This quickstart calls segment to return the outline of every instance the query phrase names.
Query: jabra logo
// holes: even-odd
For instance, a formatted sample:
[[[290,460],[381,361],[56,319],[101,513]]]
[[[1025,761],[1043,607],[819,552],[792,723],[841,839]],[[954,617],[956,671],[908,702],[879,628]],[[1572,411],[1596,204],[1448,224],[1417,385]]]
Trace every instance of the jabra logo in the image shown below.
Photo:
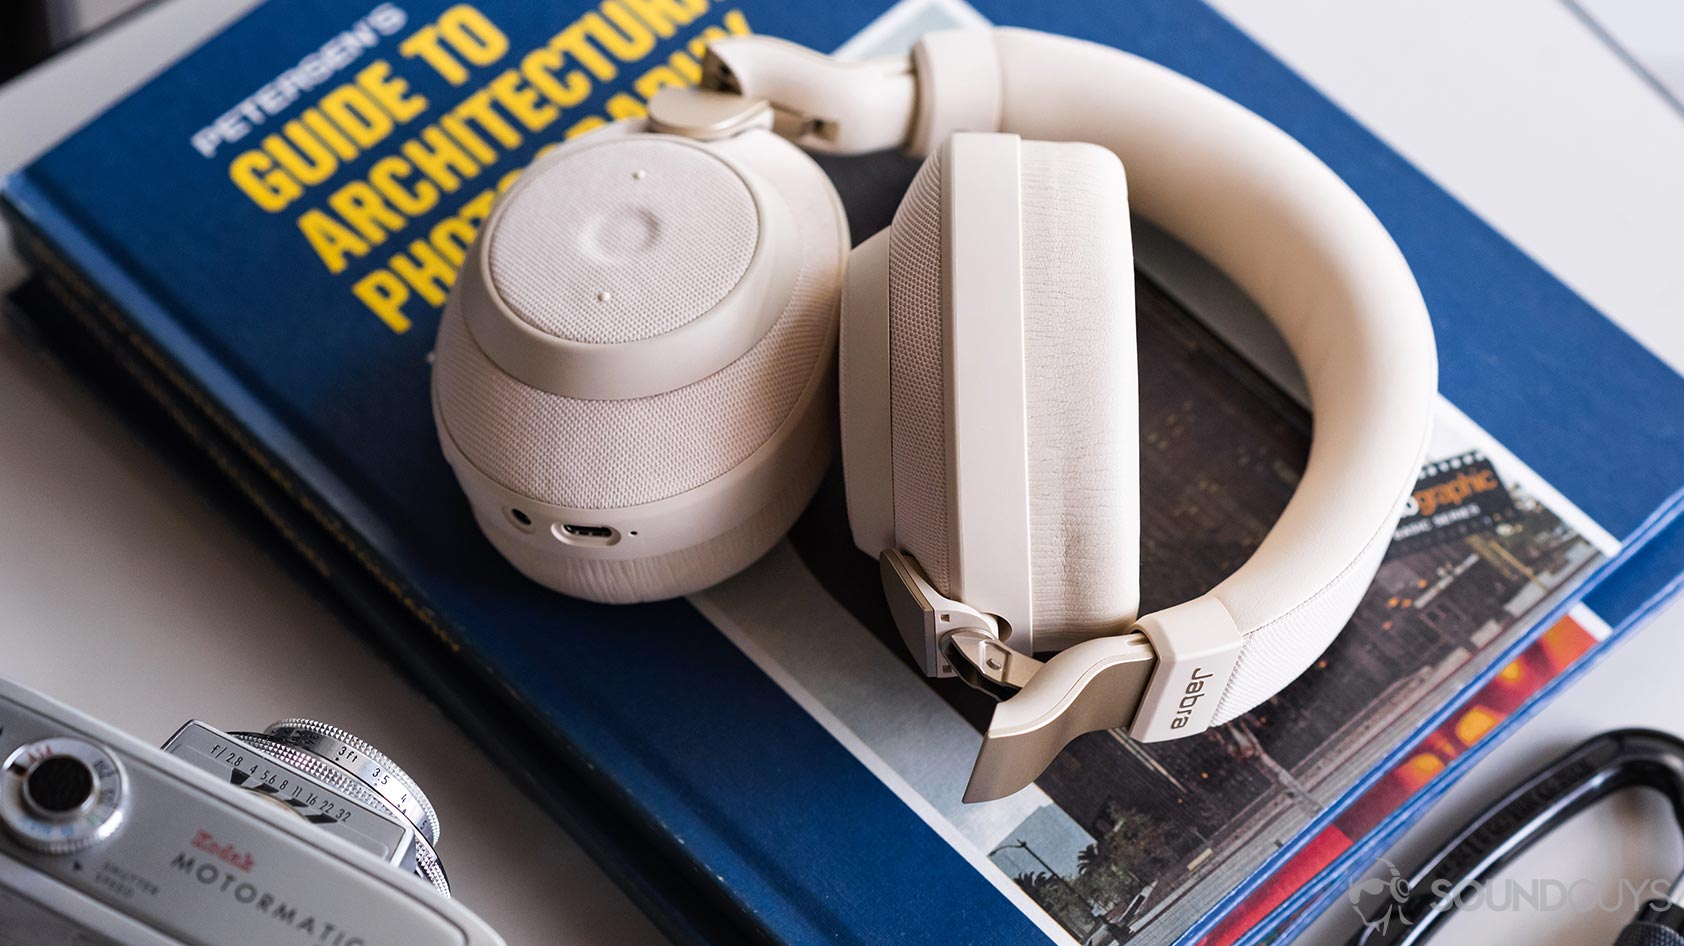
[[[1183,729],[1190,723],[1193,710],[1198,702],[1205,694],[1205,682],[1215,674],[1208,672],[1201,673],[1203,668],[1195,667],[1181,697],[1174,716],[1169,725],[1171,729]]]

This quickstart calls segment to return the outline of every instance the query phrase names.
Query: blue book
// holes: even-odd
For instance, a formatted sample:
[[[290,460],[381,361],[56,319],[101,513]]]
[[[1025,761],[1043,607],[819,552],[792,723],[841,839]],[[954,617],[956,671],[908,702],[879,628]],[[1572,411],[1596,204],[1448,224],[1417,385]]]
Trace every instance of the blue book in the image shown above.
[[[1564,662],[1538,651],[1537,659],[1557,672],[1542,674],[1520,703],[1506,710],[1503,724],[1479,735],[1463,746],[1454,738],[1416,749],[1446,764],[1422,784],[1411,784],[1405,800],[1390,797],[1377,800],[1356,831],[1345,832],[1348,843],[1340,843],[1305,870],[1264,882],[1255,893],[1251,918],[1231,917],[1232,936],[1214,935],[1205,942],[1288,942],[1305,930],[1324,909],[1352,909],[1351,887],[1398,838],[1428,812],[1434,803],[1520,723],[1542,708],[1552,695],[1592,667],[1607,651],[1609,643],[1639,627],[1677,597],[1684,584],[1684,524],[1676,520],[1582,599],[1571,616],[1552,629],[1564,642],[1579,634],[1588,634],[1593,643],[1569,648]],[[1465,719],[1491,708],[1476,697],[1463,700],[1451,717]],[[1440,759],[1447,746],[1466,750],[1448,759]]]
[[[1444,723],[1461,695],[1483,686],[1675,516],[1684,482],[1684,431],[1663,407],[1684,397],[1680,378],[1211,9],[1163,0],[1114,7],[909,1],[894,5],[606,1],[592,8],[481,0],[480,60],[442,69],[428,52],[463,6],[424,1],[352,11],[325,0],[271,0],[5,183],[5,211],[55,299],[34,309],[137,383],[352,602],[425,686],[620,876],[674,938],[687,941],[1166,942],[1204,938],[1391,770],[1417,737]],[[957,800],[989,706],[910,670],[875,587],[875,565],[851,549],[833,477],[786,543],[743,575],[692,600],[616,609],[563,598],[522,580],[482,539],[438,451],[428,406],[428,353],[453,264],[502,180],[546,145],[640,111],[654,88],[696,79],[699,51],[711,37],[752,30],[864,56],[905,48],[924,29],[991,21],[1083,36],[1151,57],[1243,102],[1312,147],[1370,203],[1411,261],[1436,324],[1442,371],[1439,428],[1418,497],[1370,597],[1320,667],[1240,722],[1194,739],[1145,748],[1109,732],[1083,737],[1029,791],[983,806]],[[1255,334],[1256,316],[1171,240],[1141,241],[1141,348],[1164,382],[1142,390],[1143,429],[1190,429],[1174,468],[1143,468],[1143,490],[1159,509],[1196,501],[1188,484],[1221,489],[1244,512],[1192,530],[1169,515],[1143,517],[1145,606],[1191,595],[1257,540],[1292,491],[1309,423],[1290,372]],[[573,100],[540,129],[504,117],[498,132],[462,130],[462,106],[552,44],[575,55]],[[339,135],[335,160],[285,168],[265,138],[333,121],[357,83],[403,86],[421,106]],[[823,163],[843,195],[856,241],[883,226],[916,165],[888,155]],[[447,169],[424,157],[470,135],[484,149]],[[435,186],[386,194],[394,173]],[[1263,461],[1234,473],[1237,449]],[[324,252],[322,232],[351,234]]]

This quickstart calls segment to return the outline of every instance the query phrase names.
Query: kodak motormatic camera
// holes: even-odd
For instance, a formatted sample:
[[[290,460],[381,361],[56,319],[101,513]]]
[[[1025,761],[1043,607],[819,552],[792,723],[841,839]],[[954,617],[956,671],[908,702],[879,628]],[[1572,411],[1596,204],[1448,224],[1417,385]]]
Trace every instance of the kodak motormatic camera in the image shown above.
[[[158,750],[15,684],[0,682],[0,946],[270,946],[477,946],[503,943],[482,921],[449,899],[448,883],[434,848],[440,821],[420,787],[378,750],[348,732],[309,720],[285,720],[259,732],[227,732],[190,720]]]

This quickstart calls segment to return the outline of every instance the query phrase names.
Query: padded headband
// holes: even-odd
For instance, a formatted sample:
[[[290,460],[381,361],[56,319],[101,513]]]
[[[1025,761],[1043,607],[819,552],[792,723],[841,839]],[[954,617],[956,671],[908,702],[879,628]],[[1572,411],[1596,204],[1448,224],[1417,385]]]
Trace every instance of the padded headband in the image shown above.
[[[1081,642],[1048,660],[1014,697],[998,705],[966,798],[999,797],[1025,785],[1075,734],[1126,725],[1145,741],[1188,735],[1241,714],[1285,687],[1315,660],[1344,626],[1373,577],[1419,469],[1430,428],[1437,372],[1431,321],[1408,265],[1378,219],[1335,173],[1290,136],[1242,106],[1160,65],[1107,47],[1025,30],[932,33],[918,44],[910,73],[903,59],[841,65],[790,44],[755,37],[719,41],[709,66],[712,85],[770,103],[775,129],[812,150],[852,153],[895,147],[926,154],[955,131],[1003,131],[1033,139],[1094,142],[1117,153],[1128,176],[1132,207],[1215,264],[1262,308],[1291,347],[1307,382],[1314,412],[1314,439],[1300,487],[1259,548],[1236,572],[1198,599],[1146,616],[1131,631]],[[1142,633],[1157,658],[1141,697]]]

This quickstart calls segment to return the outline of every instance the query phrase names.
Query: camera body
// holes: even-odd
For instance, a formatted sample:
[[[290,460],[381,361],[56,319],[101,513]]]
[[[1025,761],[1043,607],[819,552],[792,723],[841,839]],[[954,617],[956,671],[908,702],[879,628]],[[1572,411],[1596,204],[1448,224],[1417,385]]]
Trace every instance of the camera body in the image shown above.
[[[340,730],[298,719],[276,724],[264,733],[225,733],[194,720],[180,729],[161,751],[13,683],[0,678],[0,946],[221,946],[492,946],[503,942],[484,922],[451,900],[431,844],[437,837],[437,816],[409,778],[371,747]]]

